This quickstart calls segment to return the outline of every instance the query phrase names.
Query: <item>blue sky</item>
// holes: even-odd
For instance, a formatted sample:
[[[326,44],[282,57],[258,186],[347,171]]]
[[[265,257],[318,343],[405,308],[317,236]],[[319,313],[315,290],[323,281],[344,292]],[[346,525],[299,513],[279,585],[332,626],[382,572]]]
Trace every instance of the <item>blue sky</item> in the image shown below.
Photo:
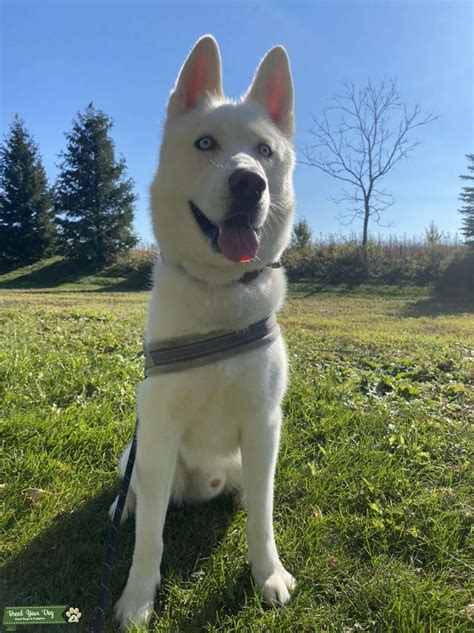
[[[360,85],[369,78],[396,77],[406,103],[419,102],[424,111],[440,114],[440,119],[416,133],[423,144],[385,180],[385,187],[393,193],[397,203],[388,211],[389,228],[371,227],[374,234],[422,235],[432,219],[441,230],[456,233],[461,225],[457,198],[461,185],[459,174],[467,172],[465,154],[473,151],[473,2],[427,0],[369,1],[246,1],[186,2],[94,0],[1,0],[1,130],[5,133],[15,113],[19,113],[39,144],[48,174],[52,182],[57,174],[57,154],[65,147],[64,132],[70,129],[74,115],[92,101],[115,120],[113,135],[118,151],[124,155],[139,196],[136,218],[136,231],[144,241],[152,242],[148,208],[148,187],[156,166],[165,103],[180,66],[196,39],[206,32],[217,37],[223,58],[224,83],[227,94],[238,97],[247,88],[259,59],[273,44],[282,43],[289,51],[295,83],[297,128],[296,145],[301,148],[308,140],[313,115],[318,117],[329,99],[346,79]],[[327,199],[339,193],[338,183],[311,167],[296,166],[297,217],[306,216],[316,235],[361,230],[358,224],[346,228],[338,221],[339,208]]]

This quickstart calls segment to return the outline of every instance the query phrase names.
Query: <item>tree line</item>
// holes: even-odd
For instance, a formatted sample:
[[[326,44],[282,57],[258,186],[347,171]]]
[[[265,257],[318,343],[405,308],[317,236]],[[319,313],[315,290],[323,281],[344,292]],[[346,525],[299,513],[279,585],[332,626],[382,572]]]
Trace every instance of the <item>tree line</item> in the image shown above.
[[[92,103],[74,119],[72,130],[66,134],[66,150],[60,154],[59,174],[55,186],[49,187],[38,147],[17,115],[0,150],[0,260],[18,264],[34,261],[55,253],[60,253],[72,258],[100,263],[111,261],[138,242],[132,228],[136,197],[131,179],[127,177],[125,159],[115,157],[115,147],[110,135],[112,120]],[[437,116],[423,114],[418,104],[411,108],[403,101],[395,80],[383,80],[378,85],[370,81],[359,89],[352,84],[344,84],[340,93],[334,97],[310,132],[314,142],[303,148],[300,163],[314,167],[343,184],[340,197],[332,200],[345,206],[345,218],[350,222],[359,217],[362,221],[362,246],[367,248],[369,220],[378,223],[382,215],[394,202],[393,196],[380,186],[385,175],[406,158],[420,144],[412,135],[413,131],[435,121]],[[474,154],[468,154],[468,173],[461,176],[465,184],[460,195],[463,223],[462,230],[469,244],[474,245]],[[300,223],[295,226],[292,246],[310,244],[309,226]]]
[[[14,119],[0,149],[0,261],[13,265],[27,264],[55,254],[61,254],[81,261],[100,264],[112,261],[121,253],[136,244],[137,240],[132,229],[136,198],[132,180],[128,178],[124,157],[117,158],[114,143],[110,135],[113,123],[107,115],[90,103],[83,112],[79,112],[73,122],[72,129],[66,133],[66,149],[60,153],[59,175],[53,186],[49,185],[38,146],[18,115]]]

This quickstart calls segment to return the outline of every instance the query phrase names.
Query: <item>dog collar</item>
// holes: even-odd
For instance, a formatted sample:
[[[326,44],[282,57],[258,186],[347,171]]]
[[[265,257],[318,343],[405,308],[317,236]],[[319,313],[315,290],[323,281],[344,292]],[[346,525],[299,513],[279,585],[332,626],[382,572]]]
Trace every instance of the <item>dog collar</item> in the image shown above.
[[[246,284],[251,282],[255,280],[266,268],[270,268],[277,269],[282,267],[281,259],[277,261],[265,265],[260,269],[253,271],[246,272],[245,274],[236,281],[239,283]],[[163,262],[167,262],[160,251],[159,256]],[[189,276],[192,276],[188,271],[182,268]]]
[[[238,281],[240,283],[246,284],[251,282],[257,278],[263,271],[266,267],[273,268],[281,268],[282,264],[280,260],[279,261],[268,264],[265,267],[255,271],[251,271],[244,274]]]
[[[145,362],[145,376],[181,371],[223,360],[240,353],[246,352],[271,343],[278,337],[280,331],[275,314],[271,315],[240,330],[232,331],[214,331],[202,336],[192,335],[168,340],[164,342],[144,344]]]

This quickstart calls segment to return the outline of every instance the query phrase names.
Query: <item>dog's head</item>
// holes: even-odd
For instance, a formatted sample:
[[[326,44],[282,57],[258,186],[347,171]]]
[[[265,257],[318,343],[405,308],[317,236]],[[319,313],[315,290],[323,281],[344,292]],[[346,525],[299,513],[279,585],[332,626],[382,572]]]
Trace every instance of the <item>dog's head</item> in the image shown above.
[[[182,67],[169,101],[158,172],[151,189],[154,228],[162,253],[166,259],[209,281],[237,278],[246,271],[259,268],[278,259],[289,240],[294,202],[292,180],[294,157],[292,138],[294,133],[293,90],[288,58],[285,50],[279,46],[270,50],[262,61],[247,93],[238,103],[227,100],[223,95],[219,49],[215,40],[209,35],[198,41]]]

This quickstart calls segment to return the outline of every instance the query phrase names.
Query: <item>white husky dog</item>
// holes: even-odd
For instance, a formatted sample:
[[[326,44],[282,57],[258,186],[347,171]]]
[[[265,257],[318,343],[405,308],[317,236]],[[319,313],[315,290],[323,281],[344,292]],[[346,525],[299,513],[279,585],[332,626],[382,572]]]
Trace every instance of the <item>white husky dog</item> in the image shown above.
[[[281,309],[286,289],[284,271],[268,266],[278,261],[290,237],[294,200],[292,183],[294,118],[292,80],[286,51],[278,46],[270,50],[261,63],[248,93],[237,103],[223,97],[219,48],[211,35],[199,39],[182,68],[169,101],[158,170],[151,189],[154,230],[162,255],[154,270],[154,283],[149,307],[146,340],[156,342],[217,331],[237,331]],[[247,511],[248,557],[254,579],[267,601],[286,603],[296,582],[280,561],[273,534],[273,484],[281,424],[281,403],[287,384],[287,362],[283,340],[280,335],[268,345],[199,367],[149,377],[138,386],[137,456],[124,516],[136,506],[136,538],[133,561],[124,591],[114,610],[122,625],[147,622],[151,616],[156,588],[159,584],[163,526],[170,498],[207,500],[224,491],[244,489]],[[120,468],[123,473],[130,445],[121,457]]]

